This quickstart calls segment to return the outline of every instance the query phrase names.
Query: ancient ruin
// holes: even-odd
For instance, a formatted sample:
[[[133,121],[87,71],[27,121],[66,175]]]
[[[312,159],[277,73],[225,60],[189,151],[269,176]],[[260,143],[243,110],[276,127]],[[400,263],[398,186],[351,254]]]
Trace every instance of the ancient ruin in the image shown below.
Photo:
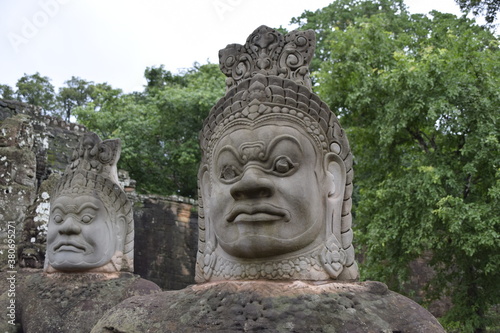
[[[72,160],[51,193],[50,212],[47,236],[47,253],[44,272],[37,270],[24,270],[22,274],[17,275],[16,287],[18,292],[16,312],[16,325],[1,327],[7,331],[15,329],[27,332],[89,332],[97,321],[107,310],[129,297],[154,293],[161,291],[157,285],[132,274],[133,268],[134,231],[132,207],[130,202],[118,182],[116,165],[120,155],[120,140],[102,140],[94,133],[85,133],[73,155]],[[4,293],[0,298],[2,304],[10,297]]]
[[[45,271],[50,273],[56,271],[81,271],[104,272],[133,271],[133,258],[134,230],[132,210],[130,202],[119,185],[116,165],[120,155],[120,140],[107,140],[103,141],[94,133],[87,133],[83,136],[80,146],[75,151],[70,164],[55,189],[52,198],[47,238],[47,257]]]
[[[21,274],[25,268],[43,268],[45,260],[50,209],[54,189],[71,160],[74,150],[88,130],[80,124],[66,122],[56,117],[43,115],[38,107],[17,101],[0,99],[0,191],[0,218],[4,223],[0,224],[0,270],[7,271],[9,250],[7,229],[16,230],[16,249],[10,255],[16,258]],[[144,278],[154,282],[166,290],[181,289],[195,282],[194,277],[198,237],[197,228],[197,200],[174,195],[168,196],[140,194],[135,191],[135,181],[123,170],[118,170],[118,182],[133,205],[134,231],[134,272]]]
[[[312,31],[295,31],[285,35],[262,25],[248,37],[245,45],[232,44],[220,51],[220,68],[227,77],[227,93],[211,110],[200,134],[200,144],[203,152],[199,175],[200,192],[199,205],[199,243],[196,272],[197,285],[180,290],[127,299],[110,311],[97,323],[92,332],[235,332],[252,331],[275,332],[444,332],[437,320],[422,307],[402,295],[389,291],[384,284],[377,282],[356,282],[358,271],[354,258],[351,227],[352,159],[347,138],[336,117],[311,89],[308,66],[314,52],[315,39]]]
[[[312,93],[308,67],[314,53],[315,40],[313,31],[294,31],[284,36],[263,25],[248,37],[246,45],[231,44],[219,53],[221,70],[228,76],[227,83],[228,92],[211,111],[205,122],[200,137],[203,155],[200,170],[200,197],[199,248],[196,278],[198,282],[247,279],[355,280],[358,276],[357,265],[354,260],[350,210],[352,203],[352,157],[347,139],[336,117],[320,99]]]

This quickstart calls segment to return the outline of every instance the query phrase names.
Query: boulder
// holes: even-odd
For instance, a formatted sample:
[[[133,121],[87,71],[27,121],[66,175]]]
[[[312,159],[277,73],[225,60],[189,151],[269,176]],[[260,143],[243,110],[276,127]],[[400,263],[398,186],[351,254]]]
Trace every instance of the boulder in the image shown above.
[[[362,282],[358,283],[338,282],[317,282],[291,281],[287,282],[265,281],[226,281],[194,285],[179,291],[168,291],[152,295],[129,298],[108,312],[95,326],[91,333],[123,332],[122,333],[204,332],[333,332],[337,333],[374,332],[445,332],[437,320],[425,309],[410,299],[389,290],[385,284],[378,282]]]
[[[80,333],[88,333],[105,312],[124,300],[132,296],[147,295],[159,292],[160,288],[155,284],[136,275],[127,272],[107,273],[62,273],[46,274],[40,270],[26,269],[16,273],[15,303],[16,307],[16,323],[22,328],[22,332],[39,333],[55,332]],[[11,300],[5,292],[0,298],[2,305]],[[6,328],[13,329],[12,325]]]

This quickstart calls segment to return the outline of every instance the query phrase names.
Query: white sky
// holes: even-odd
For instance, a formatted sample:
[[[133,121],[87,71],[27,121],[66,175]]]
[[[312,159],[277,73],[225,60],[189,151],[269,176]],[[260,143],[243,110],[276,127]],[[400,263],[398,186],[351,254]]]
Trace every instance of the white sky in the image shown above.
[[[326,6],[334,0],[144,0],[0,0],[0,84],[7,84],[15,89],[15,82],[25,74],[33,74],[37,72],[52,79],[52,84],[57,87],[62,86],[64,81],[74,76],[98,83],[107,82],[115,88],[122,88],[125,92],[142,91],[146,82],[142,75],[146,67],[164,65],[166,69],[175,73],[184,68],[191,68],[194,62],[204,63],[218,63],[218,50],[231,43],[244,44],[248,35],[257,27],[264,24],[274,28],[281,26],[290,29],[289,22],[292,17],[297,17],[306,10],[313,11]],[[454,0],[405,0],[412,13],[427,13],[434,9],[459,15],[460,11]]]

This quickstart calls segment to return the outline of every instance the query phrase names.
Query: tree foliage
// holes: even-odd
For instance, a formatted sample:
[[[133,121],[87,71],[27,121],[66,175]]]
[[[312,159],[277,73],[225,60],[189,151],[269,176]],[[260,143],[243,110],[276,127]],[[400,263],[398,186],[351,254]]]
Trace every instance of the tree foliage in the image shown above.
[[[315,54],[310,67],[312,72],[319,69],[322,62],[331,60],[331,49],[324,43],[329,43],[333,34],[335,33],[335,29],[344,31],[347,27],[358,24],[362,20],[377,14],[383,13],[388,16],[394,16],[400,13],[406,13],[406,7],[403,0],[380,0],[376,1],[356,0],[340,0],[332,2],[329,6],[315,12],[305,11],[301,16],[291,19],[291,24],[298,24],[302,28],[315,30],[317,43]]]
[[[203,65],[195,64],[194,67],[178,74],[174,74],[164,69],[164,66],[146,68],[144,73],[147,83],[143,92],[135,92],[126,94],[106,83],[96,83],[72,76],[56,94],[49,78],[39,74],[25,75],[18,80],[16,93],[7,85],[0,85],[1,98],[7,99],[16,98],[21,101],[42,107],[45,112],[55,116],[62,116],[68,120],[73,116],[90,130],[99,134],[103,139],[120,137],[122,141],[122,152],[118,167],[129,171],[132,178],[136,180],[139,191],[166,195],[177,194],[196,198],[197,184],[197,169],[200,158],[198,143],[198,133],[209,110],[224,93],[224,78],[217,65],[211,64]]]
[[[492,24],[496,20],[498,12],[500,11],[500,0],[455,0],[460,7],[463,12],[468,12],[472,11],[475,16],[484,15],[485,20],[488,24]]]
[[[430,300],[447,294],[452,299],[453,307],[442,320],[450,330],[461,332],[480,332],[489,325],[488,309],[500,302],[500,159],[499,111],[500,107],[500,58],[499,41],[488,28],[479,27],[471,20],[437,12],[427,15],[410,15],[403,0],[338,0],[323,9],[313,12],[307,11],[291,21],[304,29],[314,29],[317,35],[316,57],[312,64],[314,88],[338,116],[349,137],[355,158],[356,184],[354,207],[358,246],[366,256],[361,270],[364,278],[385,281],[392,289],[403,292],[409,277],[409,263],[425,253],[431,253],[430,263],[436,274],[426,290]],[[49,79],[38,74],[25,75],[16,83],[17,91],[1,84],[0,93],[41,107],[47,112],[65,112],[67,119],[73,113],[81,123],[104,138],[122,138],[122,152],[119,167],[128,170],[137,183],[139,192],[196,196],[196,171],[199,160],[198,133],[209,110],[224,93],[224,79],[217,65],[197,65],[181,74],[172,74],[162,66],[146,68],[144,74],[147,84],[144,91],[126,94],[106,83],[96,84],[73,76],[56,95]],[[492,13],[498,12],[498,0],[484,1],[456,0],[463,10]]]
[[[428,297],[450,296],[454,305],[442,321],[450,328],[465,332],[479,332],[488,325],[487,309],[500,302],[500,185],[500,138],[498,124],[500,120],[500,63],[499,40],[488,30],[465,18],[458,18],[453,15],[434,12],[429,16],[410,15],[399,1],[357,1],[342,0],[314,13],[306,13],[298,20],[304,28],[318,29],[323,36],[318,45],[324,60],[315,74],[316,90],[338,115],[349,136],[355,158],[357,191],[355,207],[358,243],[365,249],[366,259],[363,268],[365,278],[382,280],[400,292],[408,279],[409,262],[428,252],[432,254],[431,265],[437,273],[428,288]],[[377,12],[369,8],[389,8]]]
[[[169,71],[165,69],[163,64],[158,67],[147,67],[144,73],[144,76],[147,82],[146,89],[148,92],[155,89],[159,89],[163,88],[168,85],[178,85],[185,86],[186,83],[183,75],[174,75]]]
[[[95,111],[110,104],[122,94],[122,90],[113,88],[107,83],[100,83],[96,84],[92,81],[88,81],[74,76],[69,80],[65,81],[65,86],[60,88],[57,97],[59,113],[64,115],[67,121],[69,120],[73,110],[78,107],[84,107],[92,109]]]
[[[71,111],[78,106],[83,106],[87,104],[90,100],[90,90],[91,92],[90,82],[80,78],[72,76],[70,80],[65,81],[65,87],[59,88],[59,93],[56,100],[60,103],[61,108],[64,113],[66,119],[69,120],[71,115]]]
[[[17,88],[16,95],[19,100],[30,104],[40,106],[45,113],[51,113],[55,108],[56,96],[54,90],[54,86],[50,83],[50,79],[45,76],[41,76],[38,72],[31,75],[26,74],[17,81],[16,86]]]
[[[13,89],[13,88],[8,85],[2,84],[0,84],[0,98],[9,100],[10,99],[15,99],[15,93]]]
[[[126,169],[137,182],[139,191],[162,194],[178,194],[195,198],[197,187],[197,169],[200,158],[198,143],[198,135],[201,125],[209,110],[224,93],[224,80],[217,65],[210,65],[197,66],[185,73],[176,75],[164,70],[162,66],[145,69],[145,76],[148,83],[144,92],[122,95],[105,103],[96,109],[94,103],[89,103],[85,108],[77,108],[75,112],[79,121],[105,138],[118,137],[122,139],[122,155],[118,166]]]

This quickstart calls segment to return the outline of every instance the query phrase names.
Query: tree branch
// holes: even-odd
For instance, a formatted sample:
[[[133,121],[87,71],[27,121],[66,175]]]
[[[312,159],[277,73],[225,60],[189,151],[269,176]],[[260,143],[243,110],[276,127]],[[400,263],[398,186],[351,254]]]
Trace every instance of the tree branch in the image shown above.
[[[421,133],[421,132],[417,130],[415,131],[410,130],[412,129],[407,128],[407,130],[413,138],[414,139],[418,142],[421,147],[425,152],[426,153],[430,152],[429,151],[428,145]]]

